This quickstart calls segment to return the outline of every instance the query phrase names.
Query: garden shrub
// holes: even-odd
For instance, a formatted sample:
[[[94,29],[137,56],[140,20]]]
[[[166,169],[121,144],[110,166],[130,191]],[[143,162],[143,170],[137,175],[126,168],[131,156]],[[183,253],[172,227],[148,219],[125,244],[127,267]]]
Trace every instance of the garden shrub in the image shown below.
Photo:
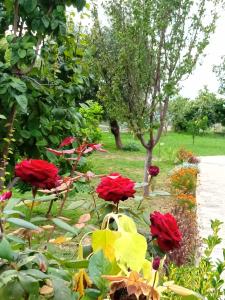
[[[195,165],[189,164],[185,165],[182,165],[178,167],[174,168],[170,176],[171,187],[174,191],[177,194],[184,193],[191,194],[189,193],[195,194],[196,185],[197,181],[198,168],[195,167]]]
[[[182,234],[182,239],[181,244],[179,248],[174,250],[167,255],[169,262],[173,262],[176,266],[195,264],[195,262],[200,244],[198,232],[198,226],[195,211],[191,211],[186,209],[186,207],[182,206],[177,206],[172,209],[171,213],[176,217],[177,223]]]
[[[176,162],[181,163],[187,162],[193,164],[197,164],[201,161],[192,153],[194,152],[187,150],[184,148],[180,148],[177,153],[176,156]]]
[[[129,143],[125,145],[124,145],[122,149],[122,150],[132,152],[136,152],[140,151],[140,149],[139,145],[138,145],[135,143]]]

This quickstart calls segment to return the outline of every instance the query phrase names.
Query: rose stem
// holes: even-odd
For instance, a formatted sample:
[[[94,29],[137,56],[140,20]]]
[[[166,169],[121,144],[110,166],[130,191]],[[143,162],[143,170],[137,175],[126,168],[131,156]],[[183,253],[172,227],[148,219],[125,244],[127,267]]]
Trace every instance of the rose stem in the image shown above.
[[[99,214],[97,210],[96,200],[94,195],[94,191],[91,185],[90,180],[88,180],[88,182],[91,192],[91,196],[93,200],[94,206],[97,216],[97,217],[99,221],[100,217]]]
[[[151,293],[151,299],[153,300],[154,298],[153,299],[154,294],[153,296],[154,287],[156,280],[157,272],[156,270],[154,277],[153,286],[152,284]]]
[[[54,199],[52,199],[49,206],[47,213],[46,212],[46,217],[48,217],[49,216],[53,205]]]
[[[34,206],[34,202],[35,196],[36,196],[37,188],[32,188],[32,192],[33,198],[30,210],[30,219],[31,219]]]
[[[2,222],[2,218],[0,218],[0,227],[1,237],[0,238],[2,238],[4,231],[3,225]]]
[[[119,202],[117,202],[116,207],[116,212],[118,215],[119,209]]]

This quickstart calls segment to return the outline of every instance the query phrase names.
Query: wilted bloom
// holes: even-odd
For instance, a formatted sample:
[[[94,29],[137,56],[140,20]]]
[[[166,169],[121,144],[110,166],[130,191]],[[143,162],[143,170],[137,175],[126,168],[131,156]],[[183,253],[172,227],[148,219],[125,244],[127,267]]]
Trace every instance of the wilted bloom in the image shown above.
[[[76,149],[76,153],[81,154],[79,153],[86,154],[94,151],[107,152],[106,150],[102,148],[102,144],[97,144],[91,143],[93,144],[88,143],[84,143],[82,144]]]
[[[158,166],[153,166],[153,165],[149,167],[148,170],[149,175],[153,176],[154,177],[158,175],[160,170]]]
[[[67,146],[73,143],[76,139],[75,137],[69,136],[71,137],[67,137],[60,143],[59,148],[61,148],[65,146]]]
[[[133,181],[128,178],[122,177],[121,174],[117,173],[113,173],[109,175],[102,178],[100,183],[97,188],[96,191],[98,194],[98,196],[106,201],[112,201],[117,204],[120,200],[122,201],[126,200],[130,197],[134,197],[135,192],[134,188],[135,184]]]
[[[182,239],[182,236],[177,224],[176,220],[172,215],[168,213],[164,214],[155,211],[154,213],[150,214],[150,218],[151,224],[150,226],[152,237],[157,239],[157,241],[158,245],[163,252],[171,251],[172,250],[179,247]]]
[[[10,191],[8,191],[0,195],[0,200],[1,202],[7,200],[11,198],[12,194],[12,192]]]
[[[58,174],[58,169],[55,165],[44,160],[32,159],[28,159],[30,160],[25,160],[19,163],[15,166],[15,173],[16,177],[20,177],[21,180],[33,186],[34,187],[45,189],[51,189],[57,187],[60,183],[60,177]]]
[[[157,256],[153,259],[152,268],[157,271],[159,269],[161,258],[158,256]]]

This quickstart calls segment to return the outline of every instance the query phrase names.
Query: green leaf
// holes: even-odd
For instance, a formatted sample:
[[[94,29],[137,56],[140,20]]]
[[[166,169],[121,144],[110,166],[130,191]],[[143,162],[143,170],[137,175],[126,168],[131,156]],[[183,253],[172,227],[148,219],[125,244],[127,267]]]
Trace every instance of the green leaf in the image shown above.
[[[25,216],[21,211],[15,210],[8,210],[4,209],[3,213],[6,215],[11,215],[16,214],[22,216],[20,217],[25,217]]]
[[[4,210],[11,210],[22,200],[18,198],[12,198],[7,201],[7,205],[5,206]]]
[[[27,53],[25,49],[19,49],[18,52],[18,56],[22,59],[26,57],[26,53]]]
[[[31,218],[30,222],[32,223],[39,222],[47,221],[48,219],[49,218],[39,216]]]
[[[9,240],[18,244],[26,244],[26,242],[22,239],[18,237],[11,234],[9,234],[6,236],[7,240]]]
[[[76,235],[78,234],[78,230],[74,227],[73,227],[60,219],[56,218],[53,218],[52,220],[54,224],[58,226],[59,227],[64,230],[72,233]]]
[[[0,114],[0,119],[6,119],[6,117],[4,115]]]
[[[27,89],[26,85],[23,81],[18,78],[12,77],[12,82],[10,82],[10,86],[17,90],[18,91],[22,93],[25,93]]]
[[[60,278],[67,281],[70,281],[71,277],[70,278],[70,273],[68,271],[61,269],[56,268],[48,267],[48,274],[53,276],[56,277]]]
[[[48,275],[44,273],[39,270],[35,269],[29,269],[27,270],[21,271],[20,274],[27,275],[31,276],[37,279],[46,279],[50,277]]]
[[[20,282],[25,291],[29,294],[36,295],[38,295],[39,289],[39,284],[37,279],[33,277],[26,275],[22,272],[20,272],[18,276]]]
[[[10,223],[24,228],[33,230],[37,230],[39,227],[27,221],[17,218],[9,218],[5,220]]]
[[[14,257],[14,253],[11,248],[10,244],[5,237],[3,237],[0,243],[0,258],[5,259],[7,259],[9,261],[13,261],[15,256]]]
[[[23,112],[27,112],[27,108],[28,102],[27,97],[24,95],[15,95],[15,98],[18,104]]]
[[[31,13],[36,8],[37,4],[37,0],[24,0],[24,2],[23,6],[25,10],[27,13]]]
[[[81,200],[77,201],[73,201],[66,209],[67,210],[73,210],[83,206],[85,203],[85,201]]]
[[[45,15],[42,17],[42,21],[46,29],[47,27],[48,29],[50,22],[49,17]]]
[[[89,264],[89,261],[87,260],[60,260],[60,263],[64,266],[68,268],[76,269],[87,268]]]
[[[91,278],[93,282],[102,292],[103,293],[107,293],[107,289],[109,284],[106,280],[102,278],[102,275],[110,275],[112,269],[112,265],[111,264],[105,257],[102,251],[97,251],[99,252],[94,253],[90,259],[89,262],[88,270]]]
[[[51,23],[51,29],[54,30],[58,27],[59,23],[60,22],[56,19],[53,19]]]
[[[52,282],[54,290],[54,293],[53,300],[71,300],[71,291],[69,287],[67,286],[67,282],[61,279],[56,277],[52,277]]]

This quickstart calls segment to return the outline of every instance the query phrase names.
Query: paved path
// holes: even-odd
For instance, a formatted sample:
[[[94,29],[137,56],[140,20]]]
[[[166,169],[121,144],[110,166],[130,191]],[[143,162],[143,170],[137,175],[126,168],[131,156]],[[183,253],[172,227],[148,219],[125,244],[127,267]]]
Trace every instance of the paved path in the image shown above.
[[[225,248],[225,156],[207,156],[201,157],[201,161],[199,165],[200,169],[199,181],[197,189],[197,201],[198,205],[197,209],[199,225],[200,229],[200,237],[206,237],[211,233],[210,220],[218,219],[224,222],[221,228],[220,235],[222,239],[222,244],[216,247],[212,255],[213,260],[219,259],[223,259],[222,249]]]

